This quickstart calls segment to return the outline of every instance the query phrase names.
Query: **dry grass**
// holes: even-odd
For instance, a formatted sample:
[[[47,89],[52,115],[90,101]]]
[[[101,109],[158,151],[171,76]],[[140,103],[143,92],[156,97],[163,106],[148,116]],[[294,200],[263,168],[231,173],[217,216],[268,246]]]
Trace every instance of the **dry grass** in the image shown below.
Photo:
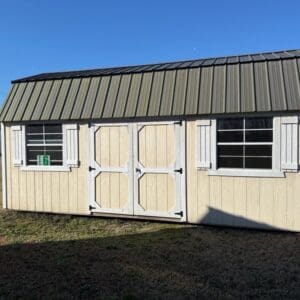
[[[295,234],[239,230],[234,229],[186,226],[162,223],[129,221],[124,220],[50,215],[6,211],[0,210],[0,298],[83,298],[118,299],[181,299],[204,298],[300,298],[300,234]]]

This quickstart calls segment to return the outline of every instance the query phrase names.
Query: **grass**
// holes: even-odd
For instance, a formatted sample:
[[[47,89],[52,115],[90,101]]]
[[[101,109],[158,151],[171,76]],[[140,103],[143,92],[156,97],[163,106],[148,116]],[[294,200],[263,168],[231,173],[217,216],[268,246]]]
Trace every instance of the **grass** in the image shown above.
[[[240,230],[236,229],[178,225],[163,223],[130,221],[126,220],[26,213],[0,210],[0,298],[66,298],[129,299],[182,299],[205,298],[265,298],[269,299],[300,298],[300,234]]]

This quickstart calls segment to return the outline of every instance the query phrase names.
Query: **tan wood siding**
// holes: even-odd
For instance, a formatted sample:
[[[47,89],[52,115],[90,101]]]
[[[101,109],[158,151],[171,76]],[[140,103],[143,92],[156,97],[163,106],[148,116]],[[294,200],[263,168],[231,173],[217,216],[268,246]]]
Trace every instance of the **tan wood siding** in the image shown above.
[[[72,168],[70,172],[24,171],[17,167],[13,167],[11,159],[11,127],[6,126],[6,143],[7,165],[7,207],[10,209],[46,212],[68,213],[81,214],[88,214],[87,193],[87,166],[86,157],[87,125],[81,125],[79,131],[79,154],[80,166],[77,168]]]
[[[187,205],[188,221],[194,223],[216,224],[232,226],[281,229],[300,231],[300,173],[286,173],[284,178],[265,178],[214,176],[209,176],[206,171],[201,171],[196,168],[196,121],[191,121],[187,123],[186,141],[187,153]]]

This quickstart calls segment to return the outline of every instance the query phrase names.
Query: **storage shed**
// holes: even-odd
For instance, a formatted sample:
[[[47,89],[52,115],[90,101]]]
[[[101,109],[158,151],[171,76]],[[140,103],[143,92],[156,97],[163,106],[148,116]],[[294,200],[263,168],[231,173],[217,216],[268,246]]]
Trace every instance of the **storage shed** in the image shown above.
[[[1,111],[3,198],[3,207],[15,210],[86,215],[112,216],[230,226],[300,231],[299,117],[300,107],[300,50],[286,51],[136,66],[41,74],[12,81],[11,87]]]

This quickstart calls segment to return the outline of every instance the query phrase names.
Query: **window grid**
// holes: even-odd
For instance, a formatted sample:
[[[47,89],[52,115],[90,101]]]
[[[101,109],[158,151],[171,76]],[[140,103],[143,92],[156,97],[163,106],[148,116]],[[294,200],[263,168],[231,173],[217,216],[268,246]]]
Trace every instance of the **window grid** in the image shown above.
[[[63,165],[63,140],[62,125],[55,124],[51,125],[47,125],[43,124],[44,125],[37,125],[36,128],[41,127],[42,131],[40,132],[28,132],[28,127],[35,125],[30,125],[26,126],[26,157],[27,165],[37,165],[37,155],[50,155],[50,165]],[[46,132],[46,125],[49,129],[52,126],[59,126],[60,131],[56,132]],[[35,140],[39,143],[34,143],[34,139],[29,138],[34,136],[41,136],[41,139]],[[53,136],[55,135],[61,137],[60,139],[50,139],[46,136]],[[36,158],[31,158],[30,152],[36,154]],[[59,155],[59,159],[54,157],[55,155]]]
[[[217,152],[217,156],[223,158],[242,158],[242,169],[247,169],[246,166],[246,158],[256,158],[260,159],[263,158],[267,158],[272,160],[273,150],[273,140],[272,138],[272,142],[247,142],[246,139],[246,132],[249,131],[272,131],[273,133],[273,119],[272,122],[272,128],[246,128],[246,122],[247,118],[242,118],[243,120],[243,128],[237,128],[221,129],[217,128],[217,132],[242,132],[243,136],[243,141],[241,142],[219,142],[219,137],[217,140],[217,146],[242,146],[242,155],[220,155],[219,153],[219,149]],[[246,146],[265,146],[263,145],[270,146],[271,146],[271,155],[246,155]]]

